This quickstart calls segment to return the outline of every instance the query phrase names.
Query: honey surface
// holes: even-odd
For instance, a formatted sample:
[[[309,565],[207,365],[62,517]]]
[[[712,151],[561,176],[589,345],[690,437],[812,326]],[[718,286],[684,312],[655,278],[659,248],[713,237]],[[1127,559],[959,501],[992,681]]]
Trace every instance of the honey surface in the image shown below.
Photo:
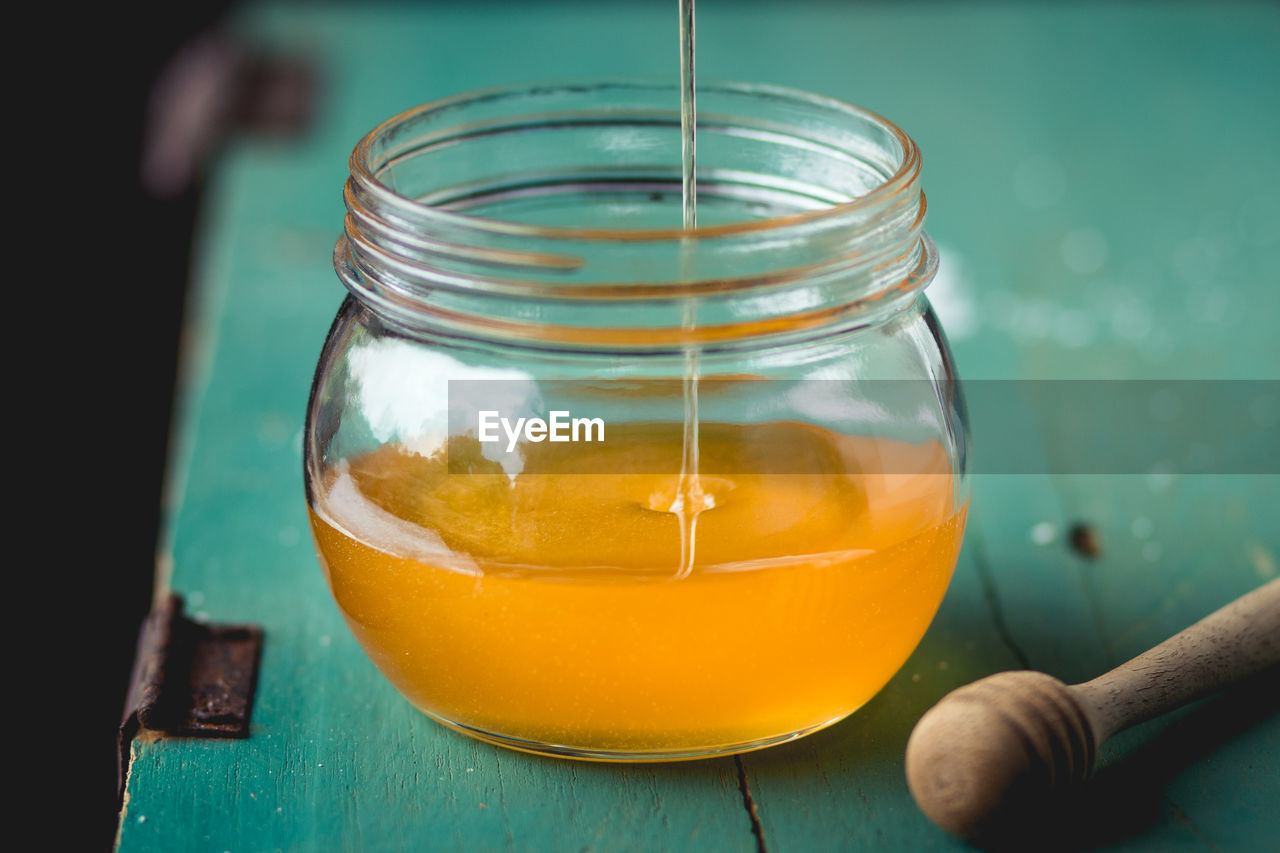
[[[703,423],[700,446],[706,470],[700,485],[713,505],[698,515],[693,570],[682,576],[680,520],[671,510],[679,475],[623,472],[680,469],[681,433],[643,425],[612,449],[573,445],[601,473],[584,473],[583,456],[575,456],[574,473],[557,473],[557,456],[545,445],[526,445],[524,472],[513,477],[479,455],[475,441],[452,439],[453,463],[476,473],[449,473],[443,452],[423,457],[392,444],[339,464],[314,486],[313,531],[333,594],[355,635],[379,668],[415,705],[439,719],[483,733],[571,749],[662,754],[740,748],[822,726],[855,711],[885,684],[919,642],[946,590],[963,533],[965,508],[956,506],[949,464],[941,447],[841,436],[800,424],[734,426]],[[831,473],[761,473],[780,448],[829,456]]]

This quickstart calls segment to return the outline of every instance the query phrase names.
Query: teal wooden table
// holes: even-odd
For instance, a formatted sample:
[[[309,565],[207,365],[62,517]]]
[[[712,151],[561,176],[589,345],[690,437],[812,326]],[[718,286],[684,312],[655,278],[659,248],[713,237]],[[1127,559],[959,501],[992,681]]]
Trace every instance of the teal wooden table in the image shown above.
[[[541,850],[912,850],[962,847],[927,822],[910,800],[901,766],[905,741],[917,717],[950,689],[994,671],[1031,666],[1072,682],[1100,673],[1278,573],[1280,481],[1275,475],[976,475],[964,550],[942,609],[914,656],[874,701],[845,722],[794,744],[733,758],[664,765],[613,766],[543,759],[490,747],[441,728],[413,710],[370,664],[347,631],[327,591],[310,544],[299,469],[302,420],[313,364],[343,292],[329,264],[343,214],[340,192],[351,147],[372,125],[409,106],[462,90],[539,77],[677,73],[675,2],[356,6],[248,5],[236,21],[248,43],[315,63],[323,83],[314,126],[300,140],[235,142],[222,153],[209,186],[199,235],[159,578],[202,620],[258,623],[267,632],[251,736],[238,742],[141,735],[134,742],[118,845],[122,851]],[[770,81],[857,102],[890,117],[915,137],[924,152],[931,232],[942,248],[942,272],[930,291],[966,379],[1280,379],[1280,12],[1274,4],[805,4],[700,2],[699,72],[708,77]],[[1280,834],[1280,728],[1274,697],[1235,690],[1130,732],[1108,745],[1081,843],[1126,849],[1269,850]],[[1091,561],[1069,547],[1067,529],[1081,520],[1094,526],[1103,551]],[[985,413],[974,411],[977,443]]]

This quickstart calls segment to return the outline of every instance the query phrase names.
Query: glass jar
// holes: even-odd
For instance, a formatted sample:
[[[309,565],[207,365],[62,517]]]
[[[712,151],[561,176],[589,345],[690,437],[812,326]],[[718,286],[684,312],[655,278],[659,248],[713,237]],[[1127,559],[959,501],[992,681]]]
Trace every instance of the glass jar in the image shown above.
[[[460,95],[401,113],[367,134],[351,156],[345,231],[335,250],[336,270],[349,292],[324,345],[307,411],[304,474],[316,548],[336,602],[370,659],[413,704],[441,723],[490,742],[539,753],[606,760],[663,760],[731,753],[786,741],[831,724],[859,708],[889,680],[922,637],[944,594],[960,547],[968,500],[965,415],[947,344],[922,291],[936,271],[937,252],[925,232],[920,152],[907,135],[875,114],[827,98],[769,86],[728,84],[699,87],[697,229],[681,230],[679,92],[674,84],[594,82],[524,85]]]

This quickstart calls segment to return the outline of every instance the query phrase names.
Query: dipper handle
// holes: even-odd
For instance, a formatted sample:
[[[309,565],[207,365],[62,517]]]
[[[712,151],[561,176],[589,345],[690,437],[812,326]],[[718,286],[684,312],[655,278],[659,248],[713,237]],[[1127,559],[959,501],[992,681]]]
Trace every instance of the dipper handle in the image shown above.
[[[1265,668],[1280,663],[1280,579],[1276,579],[1230,603],[1171,638],[1097,678],[1070,688],[1086,709],[1098,743],[1131,726],[1163,714]]]
[[[1169,711],[1239,679],[1280,663],[1280,579],[1276,579],[1231,603],[1154,648],[1087,683],[1070,687],[1046,674],[1027,671],[997,673],[951,692],[921,718],[908,741],[906,759],[907,782],[920,808],[940,827],[963,837],[976,839],[999,834],[1009,822],[1042,813],[1060,794],[1091,775],[1098,748],[1116,732]]]

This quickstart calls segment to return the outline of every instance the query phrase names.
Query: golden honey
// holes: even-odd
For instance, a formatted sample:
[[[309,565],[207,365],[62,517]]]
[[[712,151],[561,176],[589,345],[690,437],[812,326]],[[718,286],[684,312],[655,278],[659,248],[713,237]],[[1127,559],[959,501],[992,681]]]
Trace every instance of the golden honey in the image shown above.
[[[693,565],[682,571],[681,517],[674,511],[680,476],[648,472],[680,470],[680,426],[609,425],[621,438],[608,446],[525,444],[523,470],[512,476],[482,455],[475,439],[462,437],[426,456],[394,443],[336,464],[313,483],[312,528],[332,592],[352,631],[376,665],[417,707],[444,723],[507,746],[588,758],[670,758],[756,748],[822,728],[859,708],[887,682],[920,640],[946,591],[962,537],[966,511],[943,446],[843,435],[800,423],[736,425],[703,422],[699,439],[704,507],[692,525]],[[780,453],[808,460],[801,473],[752,473],[785,469]]]

